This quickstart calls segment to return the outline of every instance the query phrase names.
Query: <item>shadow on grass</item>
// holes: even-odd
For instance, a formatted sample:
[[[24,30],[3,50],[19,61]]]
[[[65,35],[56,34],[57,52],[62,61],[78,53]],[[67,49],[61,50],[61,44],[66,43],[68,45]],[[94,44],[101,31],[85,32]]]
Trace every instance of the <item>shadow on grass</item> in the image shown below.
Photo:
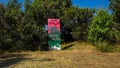
[[[53,61],[57,59],[48,58],[44,58],[38,61],[43,61],[41,62],[46,61]]]
[[[61,50],[65,50],[69,48],[70,48],[76,44],[70,44],[68,45]]]
[[[24,58],[24,56],[28,55],[26,54],[21,54],[23,55],[19,54],[13,54],[11,55],[4,55],[0,56],[0,68],[6,68],[10,66],[18,63],[22,61],[29,60],[31,58]]]
[[[30,61],[34,61],[45,62],[55,61],[57,59],[49,58],[44,58],[40,59],[38,60],[37,58],[36,60],[34,59]]]

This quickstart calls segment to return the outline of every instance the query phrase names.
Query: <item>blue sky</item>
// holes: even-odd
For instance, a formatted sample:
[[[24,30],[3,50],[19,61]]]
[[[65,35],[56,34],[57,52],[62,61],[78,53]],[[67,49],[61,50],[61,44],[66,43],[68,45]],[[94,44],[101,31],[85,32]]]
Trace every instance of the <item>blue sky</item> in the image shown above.
[[[97,8],[107,9],[109,6],[109,1],[107,0],[72,0],[73,4],[73,5],[78,6],[82,8],[94,8],[99,9]]]
[[[72,0],[72,2],[74,6],[78,6],[82,8],[94,8],[99,9],[97,8],[107,9],[109,5],[109,1],[107,0]],[[5,5],[7,2],[7,0],[0,0],[0,2],[4,3]],[[19,2],[23,4],[24,2],[24,0],[18,0]]]

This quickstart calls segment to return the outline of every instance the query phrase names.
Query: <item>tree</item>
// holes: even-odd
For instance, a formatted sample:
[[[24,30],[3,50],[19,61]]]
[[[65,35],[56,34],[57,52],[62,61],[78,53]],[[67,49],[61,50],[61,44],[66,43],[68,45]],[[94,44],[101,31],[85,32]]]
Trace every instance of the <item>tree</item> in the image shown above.
[[[20,3],[17,2],[17,0],[9,0],[6,6],[6,7],[3,8],[5,9],[1,11],[4,11],[3,15],[4,21],[3,22],[4,24],[2,32],[0,32],[2,34],[0,36],[2,37],[1,40],[1,49],[5,50],[6,51],[12,50],[11,51],[21,48],[21,44],[19,43],[22,43],[18,41],[20,41],[20,34],[22,33],[19,33],[19,27],[20,25],[22,12],[20,8]]]
[[[110,5],[109,5],[111,10],[112,10],[114,20],[115,24],[115,25],[114,28],[115,26],[114,30],[116,34],[116,39],[119,43],[120,41],[120,18],[119,20],[120,16],[120,0],[108,0],[110,1]]]
[[[3,49],[1,48],[2,46],[2,42],[4,38],[5,37],[3,37],[6,32],[5,29],[6,25],[4,16],[5,12],[5,8],[4,4],[0,3],[0,53],[1,53]]]
[[[1,3],[0,4],[0,28],[1,30],[8,27],[7,23],[5,21],[5,16],[4,16],[6,9],[5,10],[5,5]]]
[[[46,48],[47,42],[47,33],[44,26],[43,22],[44,20],[43,16],[41,16],[41,11],[40,13],[41,8],[38,7],[40,5],[38,4],[33,5],[34,2],[31,2],[31,0],[26,0],[24,6],[25,6],[25,10],[24,15],[22,18],[23,30],[22,32],[23,36],[23,44],[24,42],[23,49],[26,50],[35,50],[42,49],[43,47],[42,47],[44,44],[44,48],[45,48]],[[35,7],[36,5],[37,7]]]
[[[25,8],[26,9],[22,11],[21,8],[21,4],[17,1],[19,0],[8,0],[8,2],[6,6],[5,6],[1,4],[0,7],[1,12],[0,13],[1,17],[0,21],[0,25],[2,28],[1,30],[0,28],[1,33],[0,31],[0,48],[6,51],[11,51],[28,50],[37,50],[43,48],[45,48],[45,45],[47,45],[47,32],[45,27],[47,24],[47,19],[50,18],[60,18],[60,16],[62,16],[64,8],[65,9],[70,7],[72,3],[71,0],[62,0],[64,1],[58,0],[29,0],[25,0],[24,6]]]
[[[47,19],[50,18],[60,18],[60,16],[64,15],[62,13],[64,9],[70,7],[71,5],[71,0],[61,0],[63,1],[59,0],[34,0],[32,4],[31,3],[32,8],[34,8],[36,14],[34,15],[36,15],[35,18],[35,19],[39,19],[37,20],[42,23],[39,24],[46,25],[47,23]]]
[[[116,24],[116,28],[120,30],[120,18],[119,20],[120,16],[120,8],[119,10],[120,6],[120,0],[110,0],[110,8],[113,12],[114,18],[114,20]]]
[[[73,40],[86,40],[87,35],[88,31],[87,33],[88,29],[87,31],[88,27],[89,21],[91,21],[91,19],[93,16],[94,11],[91,9],[87,9],[89,8],[82,9],[77,7],[71,6],[70,8],[66,8],[63,12],[63,16],[61,16],[60,20],[61,18],[62,27],[63,25],[62,31],[63,29],[63,38],[67,39],[65,40],[69,40],[73,38],[75,39]]]
[[[93,19],[90,24],[89,27],[89,28],[88,32],[89,30],[88,35],[88,40],[94,44],[97,44],[97,42],[102,41],[112,42],[110,41],[113,39],[114,35],[112,29],[113,25],[114,26],[113,22],[112,15],[108,14],[108,12],[104,10],[99,10],[95,13],[97,14],[93,17]]]
[[[63,17],[63,11],[67,8],[69,8],[72,4],[71,5],[71,0],[61,0],[63,1],[59,0],[34,0],[32,4],[31,3],[31,7],[32,7],[34,11],[34,16],[35,14],[34,19],[35,20],[40,24],[38,25],[46,26],[47,24],[47,19],[50,18],[61,18],[62,15]],[[63,24],[61,19],[61,24],[62,26],[60,27],[63,27]]]

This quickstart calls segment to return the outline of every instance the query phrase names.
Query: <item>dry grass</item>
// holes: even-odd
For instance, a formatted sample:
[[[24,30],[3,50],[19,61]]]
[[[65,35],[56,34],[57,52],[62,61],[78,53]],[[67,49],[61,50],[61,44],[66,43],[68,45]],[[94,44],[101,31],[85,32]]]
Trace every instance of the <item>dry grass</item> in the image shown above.
[[[31,52],[27,52],[11,53],[11,54],[9,53],[6,55],[4,55],[8,57],[4,57],[0,58],[0,64],[4,64],[2,65],[0,65],[1,66],[0,68],[2,67],[15,68],[120,68],[120,53],[103,53],[96,51],[94,47],[93,47],[89,44],[88,43],[84,43],[74,42],[75,43],[71,43],[63,45],[62,44],[62,48],[64,48],[72,44],[73,46],[70,47],[64,50],[58,51],[45,51],[39,52],[41,51]],[[14,64],[9,64],[8,62],[8,64],[3,61],[8,60],[9,60],[12,59],[10,63],[12,63]],[[22,59],[21,61],[19,60],[18,62],[18,59]],[[7,55],[9,54],[9,56]],[[17,62],[15,63],[13,62]]]

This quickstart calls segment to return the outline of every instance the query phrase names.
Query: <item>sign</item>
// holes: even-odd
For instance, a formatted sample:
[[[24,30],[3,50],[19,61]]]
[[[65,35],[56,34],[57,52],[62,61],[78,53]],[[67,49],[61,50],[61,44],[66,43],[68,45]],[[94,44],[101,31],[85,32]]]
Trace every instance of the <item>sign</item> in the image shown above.
[[[49,41],[48,39],[49,50],[61,50],[60,42],[61,44],[60,35],[60,19],[48,19],[48,35]]]

